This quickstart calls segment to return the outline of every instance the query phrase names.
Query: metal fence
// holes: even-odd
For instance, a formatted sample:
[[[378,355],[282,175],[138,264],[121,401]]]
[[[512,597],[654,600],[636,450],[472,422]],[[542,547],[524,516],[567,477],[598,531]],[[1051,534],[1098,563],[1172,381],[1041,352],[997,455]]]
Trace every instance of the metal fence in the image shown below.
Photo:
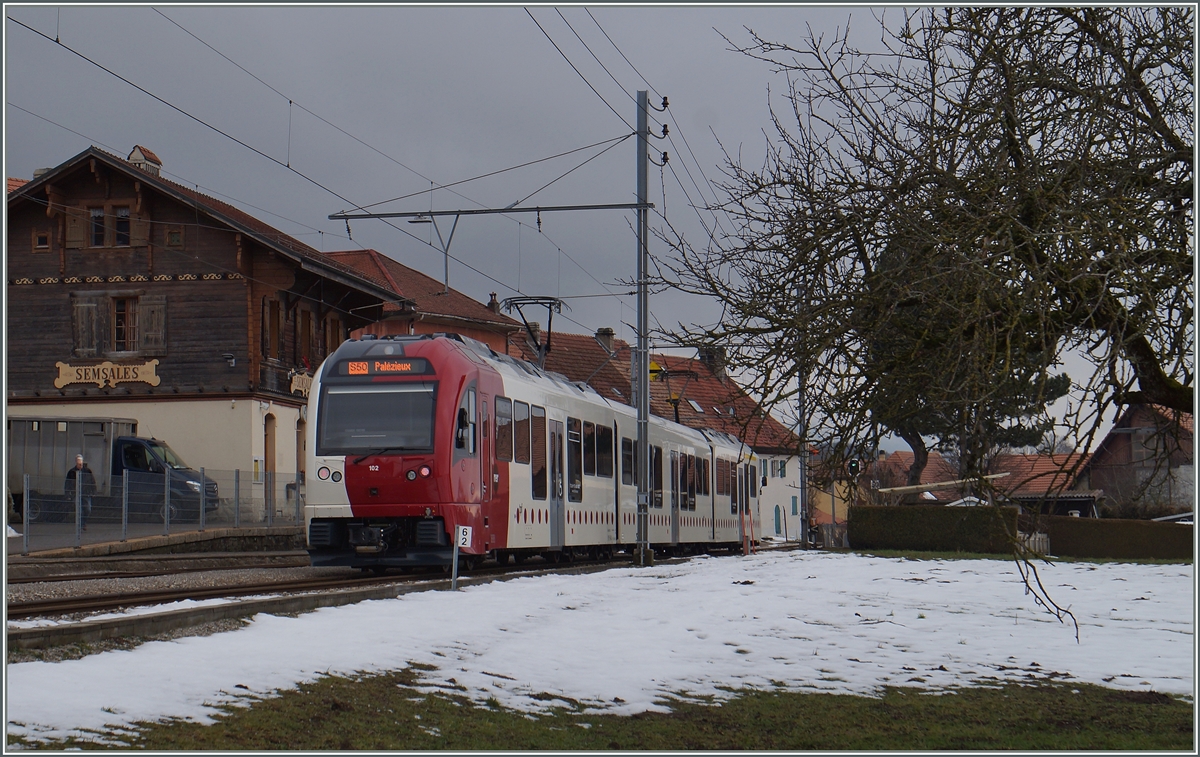
[[[75,486],[72,478],[50,480],[24,474],[20,491],[12,491],[13,501],[8,526],[19,533],[21,553],[150,536],[212,529],[299,526],[303,524],[304,484],[302,474],[286,478],[270,472],[254,476],[250,471],[205,469],[201,468],[197,477],[194,471],[172,471],[168,474],[127,471],[109,481],[107,487]],[[9,531],[11,553],[15,536]]]

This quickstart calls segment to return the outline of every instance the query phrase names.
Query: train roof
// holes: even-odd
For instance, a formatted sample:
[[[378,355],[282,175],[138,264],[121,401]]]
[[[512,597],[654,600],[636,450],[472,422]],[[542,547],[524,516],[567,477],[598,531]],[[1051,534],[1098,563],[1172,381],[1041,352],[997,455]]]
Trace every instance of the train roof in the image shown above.
[[[439,332],[434,334],[412,335],[392,335],[382,336],[366,335],[360,340],[351,340],[358,342],[393,341],[403,344],[440,338],[444,338],[457,343],[463,351],[486,363],[490,364],[501,373],[520,380],[550,383],[560,391],[567,391],[577,397],[598,405],[602,405],[622,415],[632,416],[636,409],[624,403],[610,400],[585,383],[572,381],[565,375],[543,369],[526,360],[497,352],[486,344],[473,338],[450,332]],[[668,428],[677,435],[690,438],[697,443],[728,448],[740,457],[743,454],[753,455],[751,448],[738,438],[726,432],[708,428],[700,430],[674,422],[656,415],[650,415],[649,422],[664,429]]]

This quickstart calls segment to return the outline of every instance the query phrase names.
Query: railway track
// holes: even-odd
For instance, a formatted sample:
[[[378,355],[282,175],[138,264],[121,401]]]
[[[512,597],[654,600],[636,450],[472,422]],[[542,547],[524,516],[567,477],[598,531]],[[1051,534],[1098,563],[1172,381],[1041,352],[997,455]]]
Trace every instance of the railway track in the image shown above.
[[[112,594],[92,595],[7,603],[7,615],[8,619],[28,619],[87,613],[105,612],[191,600],[330,591],[352,588],[362,588],[385,584],[410,583],[431,579],[443,580],[450,575],[439,570],[424,573],[376,575],[355,575],[344,577],[307,578],[250,584],[239,584],[211,587],[170,589]],[[549,564],[517,567],[481,567],[459,575],[471,578],[546,570]],[[87,580],[104,577],[121,577],[91,573],[78,575],[74,580]],[[173,573],[193,571],[156,572],[149,575],[168,575]],[[67,576],[55,576],[53,580],[72,580]]]

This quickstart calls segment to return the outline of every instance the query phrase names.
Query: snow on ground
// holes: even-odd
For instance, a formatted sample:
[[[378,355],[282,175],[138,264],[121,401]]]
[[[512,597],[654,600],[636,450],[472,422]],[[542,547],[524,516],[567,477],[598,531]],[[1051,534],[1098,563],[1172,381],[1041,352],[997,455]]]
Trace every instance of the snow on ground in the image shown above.
[[[218,704],[242,704],[326,675],[402,669],[411,661],[437,666],[424,677],[431,688],[444,688],[452,678],[479,702],[493,696],[506,706],[532,712],[555,704],[530,695],[548,693],[620,714],[663,709],[665,698],[682,694],[726,696],[725,686],[871,694],[888,685],[937,687],[1048,679],[1193,695],[1195,601],[1192,565],[1064,564],[1041,567],[1043,581],[1058,603],[1071,608],[1080,623],[1079,633],[1034,605],[1011,561],[913,561],[834,553],[772,552],[745,558],[699,558],[681,564],[616,569],[588,575],[528,577],[450,591],[426,592],[284,617],[261,614],[240,630],[203,637],[187,637],[60,662],[26,662],[7,666],[7,733],[47,739],[85,732],[118,732],[135,721],[175,717],[210,722]]]

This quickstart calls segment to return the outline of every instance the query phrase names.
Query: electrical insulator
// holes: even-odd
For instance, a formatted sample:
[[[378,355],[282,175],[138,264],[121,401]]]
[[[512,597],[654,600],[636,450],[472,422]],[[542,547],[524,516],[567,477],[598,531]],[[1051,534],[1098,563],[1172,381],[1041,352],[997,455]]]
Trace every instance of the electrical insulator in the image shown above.
[[[668,136],[669,132],[668,124],[664,123],[662,126],[662,133],[663,137],[664,137]]]
[[[665,166],[669,161],[669,156],[668,154],[665,150],[662,154],[662,162]]]
[[[669,106],[668,98],[665,95],[662,99],[662,108],[666,110]]]

